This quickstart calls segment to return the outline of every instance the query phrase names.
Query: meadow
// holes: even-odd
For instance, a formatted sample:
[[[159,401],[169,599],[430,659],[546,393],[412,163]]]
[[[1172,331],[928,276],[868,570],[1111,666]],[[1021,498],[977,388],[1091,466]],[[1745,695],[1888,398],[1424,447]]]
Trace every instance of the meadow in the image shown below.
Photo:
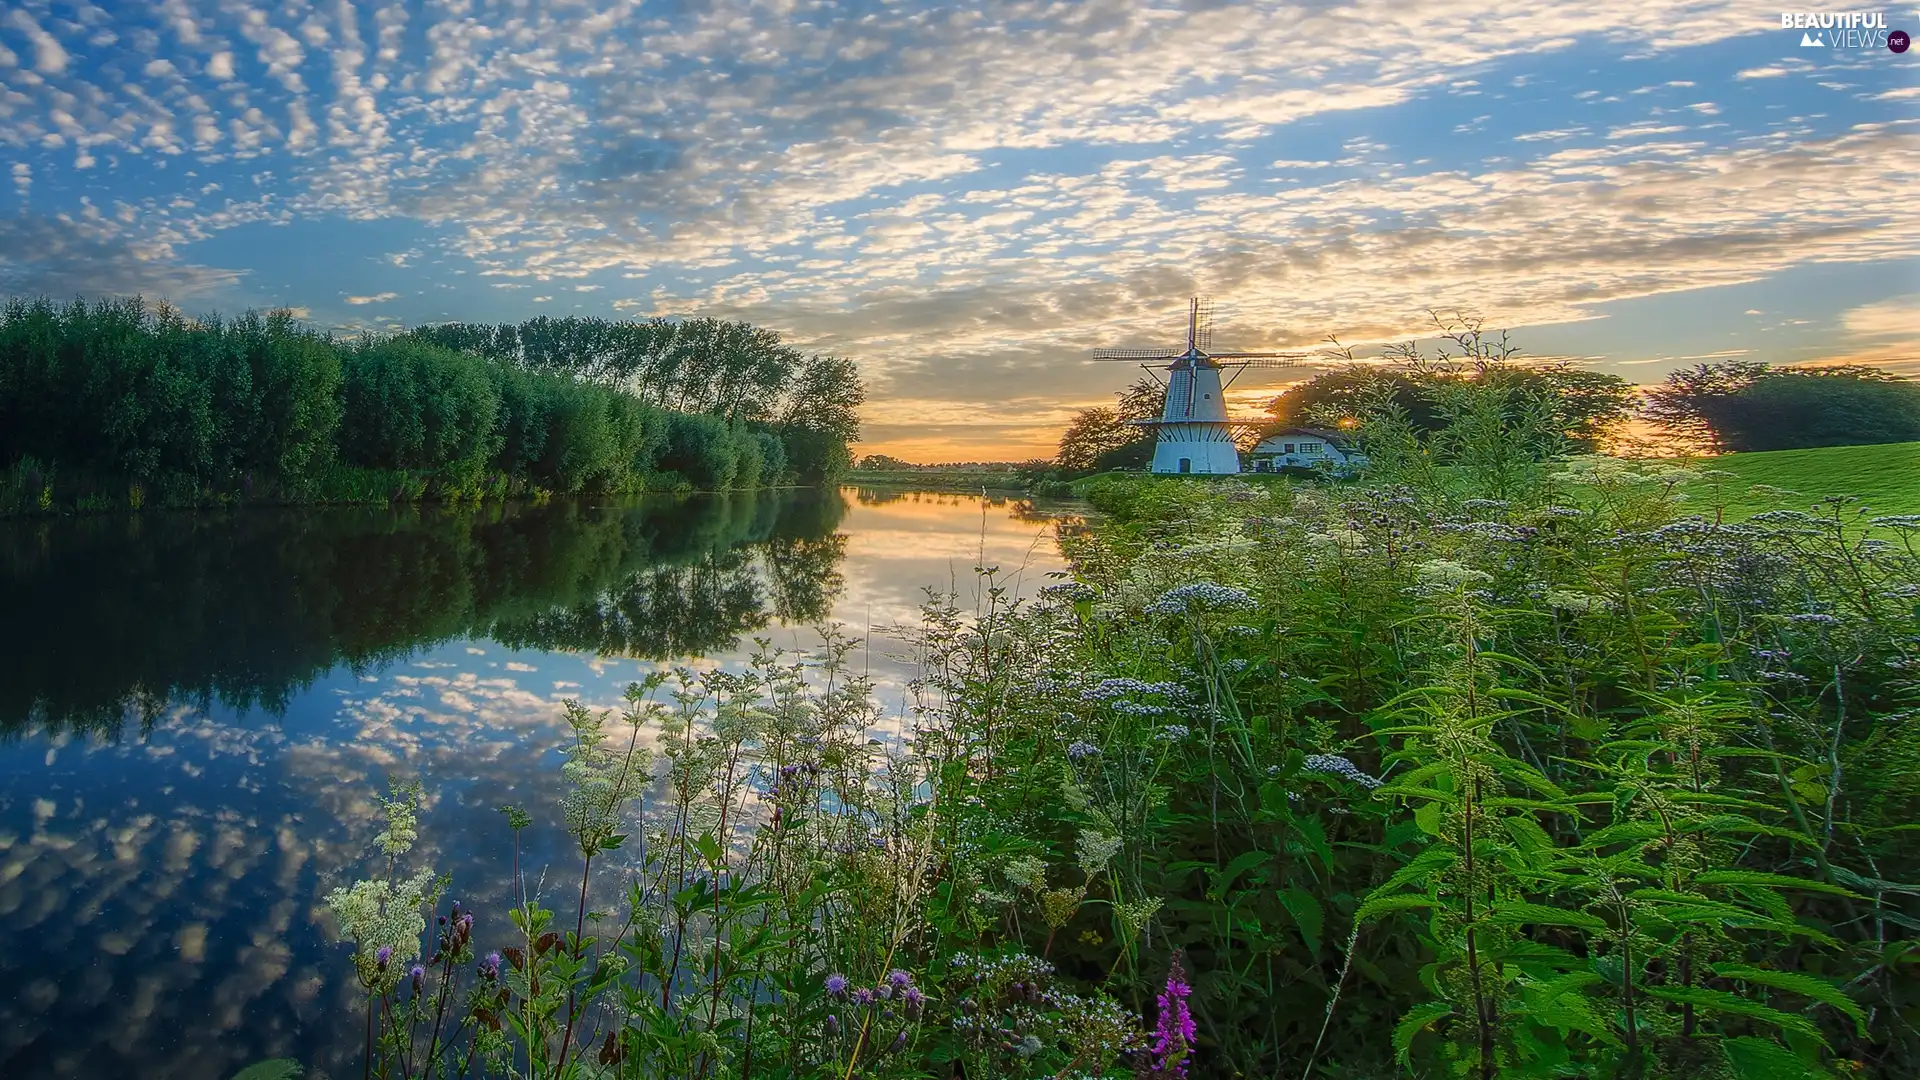
[[[1854,497],[1873,514],[1920,514],[1920,442],[1918,442],[1726,454],[1699,462],[1707,475],[1684,486],[1691,497],[1705,499],[1722,509],[1729,520],[1743,519],[1772,509],[1797,506],[1821,498],[1843,495]]]
[[[565,824],[579,850],[578,882],[540,885],[515,869],[511,910],[466,910],[458,887],[415,859],[417,789],[393,777],[386,831],[371,839],[366,875],[326,901],[365,994],[367,1075],[563,1077],[1702,1077],[1912,1076],[1919,1067],[1920,856],[1913,845],[1920,755],[1920,516],[1853,514],[1841,504],[1738,516],[1701,495],[1698,468],[1565,455],[1496,392],[1463,388],[1438,431],[1418,432],[1390,410],[1365,422],[1376,465],[1363,485],[1098,477],[1081,488],[1103,517],[1064,539],[1074,572],[1030,597],[1009,588],[1005,568],[979,567],[973,589],[932,593],[910,639],[920,674],[904,702],[878,702],[840,634],[806,657],[763,649],[746,671],[663,672],[631,687],[624,709],[601,713],[570,703]],[[633,867],[623,896],[588,895],[592,866],[617,857]],[[513,845],[527,815],[503,806],[501,845]],[[906,737],[869,738],[886,716]]]

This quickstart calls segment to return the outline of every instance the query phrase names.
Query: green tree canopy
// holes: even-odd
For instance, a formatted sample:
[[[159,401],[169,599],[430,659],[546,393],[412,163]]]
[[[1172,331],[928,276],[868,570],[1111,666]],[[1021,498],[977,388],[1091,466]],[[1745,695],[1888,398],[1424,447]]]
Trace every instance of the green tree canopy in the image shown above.
[[[1672,432],[1724,452],[1767,450],[1920,440],[1920,384],[1872,367],[1853,365],[1826,367],[1773,367],[1764,363],[1737,361],[1698,365],[1669,374],[1663,382],[1648,392],[1642,415]]]

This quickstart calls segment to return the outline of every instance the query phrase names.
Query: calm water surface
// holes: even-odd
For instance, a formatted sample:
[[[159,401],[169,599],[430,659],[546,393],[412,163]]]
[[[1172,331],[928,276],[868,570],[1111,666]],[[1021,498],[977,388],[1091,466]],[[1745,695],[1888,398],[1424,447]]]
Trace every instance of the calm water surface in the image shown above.
[[[530,877],[551,864],[556,884],[575,863],[558,828],[560,700],[614,706],[627,683],[668,662],[738,667],[759,635],[794,649],[818,643],[810,628],[831,619],[872,642],[859,655],[893,704],[911,675],[887,627],[914,621],[928,585],[973,594],[973,568],[984,559],[1030,596],[1061,566],[1054,532],[1072,511],[949,495],[859,492],[848,489],[601,504],[572,502],[465,510],[359,509],[0,522],[0,1077],[107,1076],[223,1078],[264,1057],[296,1057],[316,1076],[359,1075],[360,1004],[345,946],[330,944],[316,909],[322,894],[363,874],[387,775],[422,777],[427,795],[416,858],[454,876],[453,894],[491,916],[506,904],[511,838],[494,806],[524,804],[541,823],[523,839]],[[507,932],[503,913],[475,927],[482,946]]]

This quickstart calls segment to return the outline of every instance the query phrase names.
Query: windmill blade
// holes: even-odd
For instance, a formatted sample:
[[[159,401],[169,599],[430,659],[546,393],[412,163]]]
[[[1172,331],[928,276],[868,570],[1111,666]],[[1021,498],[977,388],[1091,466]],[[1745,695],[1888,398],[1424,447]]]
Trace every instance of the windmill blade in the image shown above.
[[[1212,297],[1204,295],[1196,298],[1194,303],[1195,321],[1194,345],[1199,351],[1206,352],[1211,348],[1213,325],[1214,301]]]
[[[1282,368],[1317,362],[1310,354],[1298,353],[1219,353],[1211,354],[1213,359],[1238,366],[1260,368]]]
[[[1095,360],[1164,360],[1171,361],[1179,358],[1181,354],[1164,348],[1105,348],[1092,351],[1091,358]]]

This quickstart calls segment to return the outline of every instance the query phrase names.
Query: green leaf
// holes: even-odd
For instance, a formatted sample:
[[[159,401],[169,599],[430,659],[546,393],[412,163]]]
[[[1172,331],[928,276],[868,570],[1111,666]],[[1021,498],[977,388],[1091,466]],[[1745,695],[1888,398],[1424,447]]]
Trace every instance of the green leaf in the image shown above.
[[[1824,1042],[1817,1027],[1806,1017],[1785,1012],[1735,994],[1700,987],[1684,988],[1657,986],[1648,986],[1641,989],[1649,996],[1679,1004],[1691,1004],[1698,1008],[1747,1017],[1767,1023],[1784,1030],[1795,1031]]]
[[[1442,805],[1437,802],[1430,802],[1418,808],[1414,814],[1415,821],[1423,832],[1430,836],[1437,837],[1441,835],[1441,827]]]
[[[1416,1007],[1404,1016],[1395,1029],[1392,1040],[1397,1059],[1404,1065],[1410,1065],[1410,1051],[1412,1042],[1418,1033],[1437,1021],[1453,1014],[1454,1009],[1448,1002],[1428,1002]]]
[[[1332,849],[1327,839],[1323,824],[1316,817],[1302,816],[1295,819],[1294,824],[1295,830],[1319,858],[1324,868],[1331,872],[1333,857]]]
[[[607,851],[617,850],[624,842],[628,837],[624,834],[614,834],[603,839],[600,844],[600,850]]]
[[[1454,865],[1459,859],[1459,853],[1451,848],[1435,846],[1423,851],[1398,870],[1385,882],[1373,891],[1381,895],[1391,894],[1409,885],[1425,883],[1435,872],[1442,871]]]
[[[1609,928],[1604,920],[1584,912],[1516,901],[1504,901],[1485,920],[1500,925],[1515,925],[1526,924],[1576,927],[1594,933],[1604,932]]]
[[[1369,897],[1355,913],[1354,919],[1357,924],[1381,914],[1412,909],[1435,907],[1438,902],[1432,898],[1421,894],[1406,894],[1395,896]]]
[[[1247,870],[1267,862],[1271,857],[1270,852],[1256,850],[1245,852],[1231,860],[1227,866],[1217,874],[1212,891],[1215,896],[1224,900],[1235,879]]]
[[[1722,1044],[1735,1080],[1805,1080],[1826,1075],[1812,1070],[1810,1066],[1790,1051],[1771,1040],[1749,1036],[1742,1036],[1723,1040]]]
[[[1724,963],[1713,965],[1713,970],[1720,976],[1788,992],[1820,1001],[1846,1014],[1854,1020],[1859,1031],[1865,1033],[1865,1014],[1860,1005],[1845,995],[1840,989],[1821,979],[1803,973],[1753,968],[1737,964]]]
[[[1859,899],[1859,895],[1848,890],[1822,881],[1756,871],[1732,870],[1715,870],[1698,873],[1693,880],[1696,885],[1742,885],[1800,889]]]
[[[1280,902],[1293,917],[1310,952],[1318,955],[1324,923],[1324,910],[1319,900],[1307,891],[1296,887],[1283,890],[1279,895]]]

